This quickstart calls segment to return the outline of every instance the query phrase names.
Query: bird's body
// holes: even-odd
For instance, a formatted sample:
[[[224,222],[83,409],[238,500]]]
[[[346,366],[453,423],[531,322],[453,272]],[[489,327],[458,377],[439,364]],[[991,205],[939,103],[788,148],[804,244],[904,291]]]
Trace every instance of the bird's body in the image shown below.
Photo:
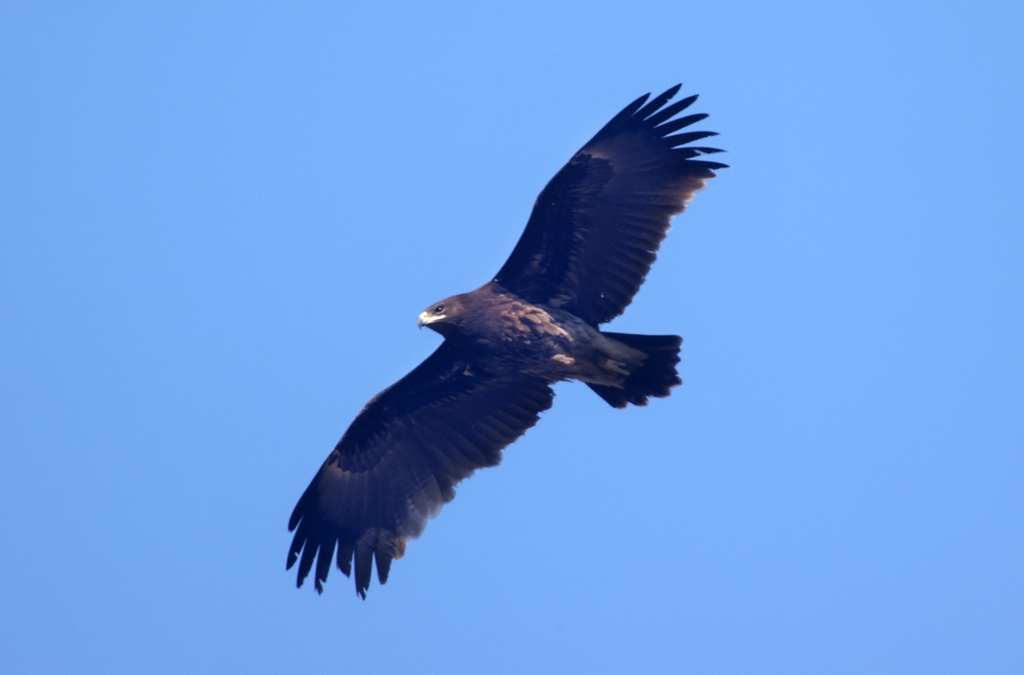
[[[444,336],[443,344],[412,372],[373,398],[356,417],[296,505],[288,525],[295,533],[288,557],[288,568],[299,562],[298,586],[314,568],[317,591],[326,579],[333,559],[347,576],[355,571],[356,591],[365,598],[375,560],[380,583],[386,582],[392,561],[402,556],[409,540],[420,535],[428,519],[454,497],[454,486],[477,469],[499,464],[502,450],[535,424],[553,400],[552,384],[566,380],[581,380],[614,408],[647,404],[649,397],[665,397],[680,381],[676,369],[681,338],[672,335],[652,336],[604,332],[598,327],[622,313],[643,282],[672,220],[723,164],[697,158],[719,150],[688,145],[713,132],[673,133],[707,116],[674,117],[697,99],[695,95],[667,105],[678,90],[677,86],[649,101],[643,96],[620,112],[559,171],[540,194],[522,237],[498,275],[478,289],[442,300],[420,314],[418,322]]]
[[[537,376],[551,383],[573,379],[592,384],[620,387],[632,368],[640,367],[646,358],[644,353],[606,335],[570,312],[554,307],[530,303],[493,281],[473,292],[448,298],[420,315],[419,325],[430,327],[461,346],[467,354],[474,353],[494,371],[514,371]],[[432,310],[437,307],[445,307],[440,319]]]

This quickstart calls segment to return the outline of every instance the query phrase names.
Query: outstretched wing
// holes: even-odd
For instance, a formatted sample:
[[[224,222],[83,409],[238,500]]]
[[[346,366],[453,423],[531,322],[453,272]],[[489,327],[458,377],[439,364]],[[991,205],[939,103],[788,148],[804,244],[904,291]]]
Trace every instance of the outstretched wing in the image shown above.
[[[467,354],[449,340],[404,378],[372,399],[355,419],[298,502],[290,518],[289,529],[296,532],[286,561],[289,569],[299,560],[297,583],[300,587],[315,563],[315,588],[321,593],[335,552],[338,567],[349,577],[354,556],[356,592],[365,598],[375,558],[379,581],[385,584],[392,560],[402,557],[408,540],[420,535],[427,521],[455,496],[454,486],[477,469],[499,464],[502,450],[537,422],[539,413],[551,407],[554,391],[540,378],[514,373],[488,373],[486,363]]]
[[[665,106],[679,90],[678,85],[647,102],[648,94],[631,103],[594,136],[551,180],[538,197],[526,229],[495,281],[528,301],[562,307],[595,326],[608,321],[622,313],[644,281],[674,215],[680,213],[716,170],[728,165],[696,158],[720,150],[687,144],[717,134],[702,130],[670,135],[708,116],[703,113],[672,119],[696,100],[695,95]]]

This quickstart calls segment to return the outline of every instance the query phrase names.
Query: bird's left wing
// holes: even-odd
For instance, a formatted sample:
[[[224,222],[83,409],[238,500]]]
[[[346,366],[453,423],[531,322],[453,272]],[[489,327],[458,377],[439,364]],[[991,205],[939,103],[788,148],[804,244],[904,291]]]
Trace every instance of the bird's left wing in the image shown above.
[[[706,118],[704,113],[675,117],[697,99],[695,95],[667,104],[679,90],[678,85],[648,101],[648,95],[635,100],[604,126],[551,180],[538,197],[524,233],[494,281],[530,302],[561,307],[595,326],[608,321],[622,313],[644,281],[674,215],[680,213],[716,170],[727,165],[699,158],[720,150],[690,144],[716,134],[707,130],[674,133]]]
[[[502,450],[537,422],[539,413],[551,407],[553,392],[544,380],[523,374],[488,372],[485,359],[475,358],[448,340],[404,378],[372,399],[354,420],[296,505],[288,525],[295,533],[286,564],[289,569],[299,561],[297,583],[300,587],[315,563],[315,586],[321,592],[336,550],[337,566],[349,577],[354,556],[356,590],[363,598],[370,583],[372,562],[375,558],[380,583],[385,583],[392,560],[402,557],[408,540],[421,535],[427,521],[455,496],[454,486],[477,469],[499,464]]]

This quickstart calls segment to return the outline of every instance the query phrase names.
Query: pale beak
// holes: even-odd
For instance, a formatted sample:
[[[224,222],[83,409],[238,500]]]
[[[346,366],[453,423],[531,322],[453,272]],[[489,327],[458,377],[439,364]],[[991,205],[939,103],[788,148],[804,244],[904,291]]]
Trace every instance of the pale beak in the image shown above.
[[[417,320],[418,327],[421,328],[439,320],[444,319],[445,315],[441,314],[441,315],[434,314],[428,311],[425,311],[420,314]]]

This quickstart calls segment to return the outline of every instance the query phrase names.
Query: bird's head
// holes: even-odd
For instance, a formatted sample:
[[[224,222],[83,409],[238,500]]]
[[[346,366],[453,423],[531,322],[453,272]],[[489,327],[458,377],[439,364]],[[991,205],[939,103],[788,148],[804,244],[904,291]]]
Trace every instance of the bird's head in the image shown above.
[[[457,330],[465,309],[465,303],[462,296],[457,295],[433,304],[419,315],[417,323],[420,328],[426,326],[437,332],[446,338]]]

